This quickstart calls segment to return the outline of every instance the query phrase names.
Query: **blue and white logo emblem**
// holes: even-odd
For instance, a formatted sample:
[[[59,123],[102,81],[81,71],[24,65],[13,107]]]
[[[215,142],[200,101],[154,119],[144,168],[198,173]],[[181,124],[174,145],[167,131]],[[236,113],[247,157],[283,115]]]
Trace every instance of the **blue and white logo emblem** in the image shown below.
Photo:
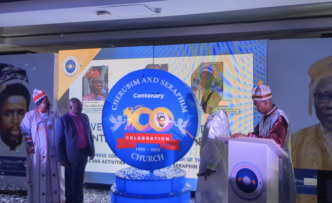
[[[144,170],[154,170],[170,166],[187,154],[191,147],[194,141],[191,136],[196,137],[198,126],[199,117],[194,94],[184,82],[172,74],[165,71],[153,69],[144,69],[142,70],[134,71],[121,78],[112,88],[107,97],[103,109],[103,129],[106,141],[116,156],[129,165]]]
[[[259,197],[262,191],[264,182],[263,183],[263,178],[261,173],[258,169],[258,168],[253,165],[249,163],[241,163],[234,167],[232,171],[231,176],[231,184],[233,189],[237,195],[243,199],[248,200],[253,200]]]
[[[76,58],[72,56],[68,56],[63,62],[63,71],[67,76],[71,77],[73,76],[78,72],[79,64]]]

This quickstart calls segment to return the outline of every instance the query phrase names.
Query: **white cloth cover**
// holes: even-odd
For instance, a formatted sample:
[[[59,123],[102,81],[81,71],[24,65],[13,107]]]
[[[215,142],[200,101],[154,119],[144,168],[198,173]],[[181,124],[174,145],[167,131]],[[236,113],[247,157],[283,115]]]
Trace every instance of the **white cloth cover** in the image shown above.
[[[224,111],[220,109],[210,114],[207,120],[203,130],[201,146],[200,157],[200,162],[199,173],[203,173],[207,168],[211,169],[216,171],[205,180],[205,176],[199,176],[197,185],[196,194],[196,203],[228,203],[228,145],[224,143],[217,137],[220,135],[226,136],[230,136],[229,122],[227,116]]]
[[[26,113],[24,118],[21,123],[21,129],[23,134],[28,142],[33,142],[35,151],[35,154],[27,154],[27,173],[28,199],[29,203],[54,203],[65,202],[64,177],[64,169],[57,161],[55,143],[55,124],[56,118],[52,112],[41,113],[36,110],[31,111]]]

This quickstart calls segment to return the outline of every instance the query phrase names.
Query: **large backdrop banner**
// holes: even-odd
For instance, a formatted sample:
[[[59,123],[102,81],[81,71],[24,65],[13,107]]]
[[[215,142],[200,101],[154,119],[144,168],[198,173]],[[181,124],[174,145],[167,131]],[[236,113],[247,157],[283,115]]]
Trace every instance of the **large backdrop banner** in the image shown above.
[[[130,72],[143,69],[157,69],[168,72],[185,82],[195,95],[195,100],[200,101],[204,90],[209,89],[216,90],[223,99],[218,105],[225,110],[229,117],[232,132],[248,132],[253,130],[253,126],[258,123],[259,115],[253,109],[251,97],[251,88],[259,81],[266,82],[267,46],[267,40],[259,40],[255,41],[247,41],[180,45],[115,48],[59,51],[59,84],[58,89],[59,109],[62,114],[68,112],[68,99],[76,97],[83,101],[83,111],[89,116],[95,142],[96,155],[94,160],[89,161],[86,170],[86,182],[113,183],[116,171],[129,166],[116,157],[106,142],[102,127],[102,110],[108,93],[119,80]],[[195,189],[200,158],[198,145],[194,143],[188,153],[174,165],[187,171],[187,180]],[[112,118],[109,128],[123,130],[128,127],[128,119],[126,115]],[[207,116],[199,109],[200,118],[197,139],[201,139],[203,125]],[[188,119],[177,120],[177,124],[184,125]]]
[[[308,201],[317,194],[317,185],[307,180],[317,179],[317,170],[332,170],[332,123],[331,119],[332,101],[332,56],[331,39],[302,39],[300,40],[262,40],[178,45],[74,50],[60,51],[59,55],[55,54],[39,54],[0,56],[0,168],[1,184],[24,186],[26,149],[19,126],[25,112],[37,108],[31,99],[33,89],[41,89],[49,95],[54,109],[59,109],[61,114],[68,112],[68,99],[75,96],[83,101],[84,113],[89,115],[95,141],[96,157],[87,164],[86,182],[105,183],[113,183],[116,171],[128,166],[117,158],[108,145],[103,134],[102,111],[107,94],[119,80],[130,72],[143,69],[157,69],[168,72],[185,82],[193,92],[199,102],[205,89],[215,89],[223,99],[218,105],[228,113],[232,133],[239,132],[246,133],[252,131],[261,116],[254,110],[251,98],[251,88],[261,80],[271,86],[274,104],[288,114],[290,121],[292,159],[295,169],[298,192],[310,195]],[[174,165],[186,170],[188,181],[195,191],[196,180],[200,158],[198,145],[194,143],[188,153]],[[201,109],[198,109],[200,117],[197,139],[200,140],[203,126],[206,118]],[[120,131],[128,125],[126,116],[113,118],[114,123],[119,123]],[[110,124],[109,128],[117,127]]]
[[[0,56],[0,137],[0,171],[2,190],[26,190],[25,185],[26,181],[26,145],[20,127],[21,121],[23,120],[25,113],[36,108],[36,106],[31,97],[34,89],[41,89],[49,95],[53,108],[57,108],[57,96],[53,94],[58,92],[54,90],[55,84],[57,84],[55,68],[58,62],[57,54],[51,53],[48,54],[9,55]]]

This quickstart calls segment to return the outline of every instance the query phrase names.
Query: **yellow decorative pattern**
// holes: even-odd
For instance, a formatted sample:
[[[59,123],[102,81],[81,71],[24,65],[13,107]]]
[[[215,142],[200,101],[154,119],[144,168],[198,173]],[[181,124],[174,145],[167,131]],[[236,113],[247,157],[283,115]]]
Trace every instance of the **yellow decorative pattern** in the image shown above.
[[[60,51],[59,54],[59,69],[58,67],[59,75],[59,79],[61,79],[61,82],[59,82],[58,97],[59,100],[63,95],[69,88],[76,79],[80,74],[88,65],[94,58],[101,49],[99,48],[97,49],[92,49],[72,50]],[[62,65],[63,66],[64,61],[68,56],[72,56],[76,58],[78,60],[79,66],[78,72],[73,76],[72,77],[68,77],[63,71]]]

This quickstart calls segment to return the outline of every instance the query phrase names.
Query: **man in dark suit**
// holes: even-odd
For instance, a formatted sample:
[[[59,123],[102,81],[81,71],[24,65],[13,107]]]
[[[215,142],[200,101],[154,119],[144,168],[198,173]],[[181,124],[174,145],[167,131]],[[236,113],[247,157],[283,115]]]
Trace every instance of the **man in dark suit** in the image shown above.
[[[85,168],[88,160],[88,155],[93,160],[95,152],[93,138],[88,116],[82,113],[82,105],[81,101],[76,98],[72,98],[69,102],[69,112],[58,119],[56,127],[56,136],[55,134],[58,163],[65,167],[65,187],[66,203],[83,203],[83,185]]]

